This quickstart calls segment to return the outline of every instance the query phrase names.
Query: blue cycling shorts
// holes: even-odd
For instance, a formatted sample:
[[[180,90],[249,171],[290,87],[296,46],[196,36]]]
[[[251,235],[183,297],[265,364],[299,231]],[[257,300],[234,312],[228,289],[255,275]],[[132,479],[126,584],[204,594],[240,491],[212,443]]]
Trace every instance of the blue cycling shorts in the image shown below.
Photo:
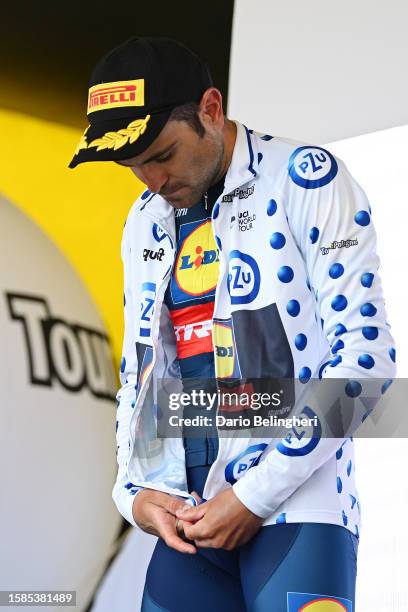
[[[358,539],[345,527],[332,524],[314,523],[283,523],[263,527],[248,543],[231,551],[212,548],[198,548],[195,555],[179,552],[169,547],[159,538],[148,567],[141,612],[300,612],[354,612],[357,563]],[[201,495],[210,466],[199,466],[187,469],[189,491],[195,490]]]

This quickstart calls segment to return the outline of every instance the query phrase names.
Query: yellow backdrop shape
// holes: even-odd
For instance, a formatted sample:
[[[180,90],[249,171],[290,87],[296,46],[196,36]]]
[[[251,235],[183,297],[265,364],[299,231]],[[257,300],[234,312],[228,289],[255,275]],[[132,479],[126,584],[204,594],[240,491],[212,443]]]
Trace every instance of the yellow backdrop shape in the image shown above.
[[[83,131],[6,110],[0,109],[0,191],[37,223],[62,251],[83,280],[96,304],[110,336],[116,364],[120,363],[123,329],[123,272],[120,254],[120,244],[123,226],[129,209],[144,187],[128,169],[121,168],[112,162],[100,162],[83,164],[74,169],[67,168]]]

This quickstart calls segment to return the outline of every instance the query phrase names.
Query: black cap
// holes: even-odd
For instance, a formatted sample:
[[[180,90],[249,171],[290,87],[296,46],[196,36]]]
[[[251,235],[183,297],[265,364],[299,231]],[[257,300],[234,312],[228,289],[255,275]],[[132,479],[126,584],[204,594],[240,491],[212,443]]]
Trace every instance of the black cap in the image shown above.
[[[205,90],[213,85],[209,69],[201,59],[183,44],[168,38],[133,37],[112,50],[100,60],[94,69],[89,84],[88,107],[87,115],[90,124],[81,138],[69,167],[73,168],[82,162],[118,160],[128,159],[141,153],[156,139],[168,120],[173,109],[177,106],[190,102],[199,102]]]

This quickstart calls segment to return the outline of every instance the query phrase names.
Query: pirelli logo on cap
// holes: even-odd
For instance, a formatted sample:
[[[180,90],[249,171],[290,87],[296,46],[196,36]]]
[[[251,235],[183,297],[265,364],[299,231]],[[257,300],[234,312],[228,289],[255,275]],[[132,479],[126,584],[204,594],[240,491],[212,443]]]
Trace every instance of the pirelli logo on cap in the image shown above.
[[[98,84],[89,89],[88,104],[87,114],[100,110],[104,110],[112,108],[132,106],[144,106],[144,79],[138,79],[136,80],[122,81]]]

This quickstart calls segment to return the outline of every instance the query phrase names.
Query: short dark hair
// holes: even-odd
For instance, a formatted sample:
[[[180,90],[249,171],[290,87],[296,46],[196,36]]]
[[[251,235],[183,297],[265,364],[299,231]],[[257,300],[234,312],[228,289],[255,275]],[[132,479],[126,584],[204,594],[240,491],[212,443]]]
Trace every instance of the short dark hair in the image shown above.
[[[190,102],[178,106],[174,108],[169,118],[169,121],[185,121],[198,135],[201,139],[205,133],[205,129],[201,122],[199,115],[200,105],[195,102]]]

